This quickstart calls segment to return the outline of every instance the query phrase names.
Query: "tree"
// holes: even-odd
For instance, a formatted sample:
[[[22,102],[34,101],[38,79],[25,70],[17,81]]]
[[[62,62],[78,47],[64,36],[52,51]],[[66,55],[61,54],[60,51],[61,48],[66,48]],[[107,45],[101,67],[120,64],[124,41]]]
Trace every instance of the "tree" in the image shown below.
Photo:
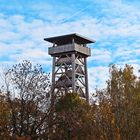
[[[5,96],[4,97],[3,93],[0,92],[0,139],[4,139],[2,140],[9,139],[10,138],[10,134],[8,130],[8,126],[10,125],[9,118],[10,112],[8,104],[7,104]]]
[[[10,133],[14,137],[22,137],[29,136],[33,139],[36,139],[45,133],[47,136],[48,126],[48,119],[52,108],[50,102],[51,96],[49,92],[50,86],[49,75],[44,72],[43,71],[41,66],[39,65],[34,66],[28,61],[22,61],[24,62],[17,65],[15,65],[5,73],[5,92],[7,102],[9,106],[10,111],[10,115],[9,122],[10,120],[10,125],[8,126]]]
[[[54,140],[60,139],[63,140],[89,140],[93,138],[94,137],[92,137],[95,129],[94,126],[94,117],[92,113],[92,112],[94,109],[94,107],[90,106],[85,100],[80,98],[78,94],[74,93],[69,93],[71,94],[67,94],[63,97],[59,99],[55,106],[55,115],[53,129],[54,129],[54,133],[52,133],[52,135],[51,139]]]
[[[98,123],[97,124],[102,133],[100,136],[102,136],[104,140],[105,139],[110,140],[108,139],[121,140],[138,140],[140,137],[140,79],[134,75],[133,71],[133,67],[126,65],[124,69],[119,69],[114,65],[113,64],[110,68],[110,78],[107,82],[107,88],[104,90],[97,91],[98,101],[99,106],[98,107],[97,111],[96,111],[98,118],[96,119]]]
[[[96,103],[89,104],[76,93],[69,93],[62,97],[57,99],[52,98],[50,88],[49,75],[44,72],[43,71],[40,65],[33,66],[29,61],[22,61],[24,62],[14,66],[5,73],[5,84],[1,90],[0,95],[0,139],[9,140],[9,139],[26,140],[37,140],[35,139],[45,140],[49,139],[50,140],[139,140],[140,136],[140,78],[134,75],[133,71],[133,67],[126,65],[124,69],[118,69],[114,64],[110,68],[110,75],[106,88],[96,91]]]

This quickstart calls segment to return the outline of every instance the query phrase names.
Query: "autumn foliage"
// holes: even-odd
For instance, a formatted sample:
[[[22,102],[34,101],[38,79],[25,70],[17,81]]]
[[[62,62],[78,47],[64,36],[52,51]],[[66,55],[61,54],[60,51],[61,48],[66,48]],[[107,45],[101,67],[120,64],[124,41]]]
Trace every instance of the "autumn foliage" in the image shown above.
[[[49,75],[45,73],[40,65],[34,66],[28,61],[24,61],[24,62],[14,66],[10,69],[4,73],[4,82],[1,86],[0,95],[0,140],[139,140],[140,138],[140,78],[133,73],[133,67],[126,65],[123,69],[119,69],[114,65],[110,66],[109,70],[110,76],[107,82],[106,88],[96,90],[92,97],[95,101],[89,104],[84,100],[79,97],[78,93],[74,93],[68,94],[60,98],[54,98],[54,95],[52,101],[52,95],[50,91],[50,82]]]

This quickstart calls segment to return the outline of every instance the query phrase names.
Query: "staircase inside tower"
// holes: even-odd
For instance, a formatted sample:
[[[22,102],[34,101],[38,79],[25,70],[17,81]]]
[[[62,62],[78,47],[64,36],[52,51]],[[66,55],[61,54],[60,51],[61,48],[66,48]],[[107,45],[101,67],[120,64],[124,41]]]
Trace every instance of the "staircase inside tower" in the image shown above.
[[[59,89],[58,90],[58,91],[65,92],[72,92],[72,85],[75,84],[75,92],[79,93],[81,97],[84,97],[85,99],[85,78],[84,63],[84,59],[79,55],[78,54],[75,60],[74,59],[75,66],[75,70],[72,69],[72,62],[71,55],[62,55],[62,56],[56,59],[55,66],[56,66],[55,77],[56,78],[55,80],[56,84],[55,82],[55,88]],[[76,73],[74,74],[75,78],[75,83],[72,82],[72,77],[73,73]]]

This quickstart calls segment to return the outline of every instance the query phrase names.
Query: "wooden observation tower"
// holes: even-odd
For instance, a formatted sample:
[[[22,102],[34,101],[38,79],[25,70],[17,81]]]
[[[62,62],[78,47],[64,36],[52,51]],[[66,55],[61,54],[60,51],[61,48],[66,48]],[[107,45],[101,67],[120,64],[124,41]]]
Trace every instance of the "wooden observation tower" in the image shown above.
[[[87,65],[87,57],[91,55],[91,50],[87,46],[88,43],[93,43],[96,41],[92,40],[91,40],[78,34],[70,34],[66,35],[54,37],[46,38],[44,40],[49,41],[47,42],[53,43],[53,46],[49,48],[48,53],[53,57],[52,74],[52,90],[54,94],[58,96],[62,96],[68,93],[77,93],[81,96],[79,97],[86,99],[88,102],[89,100],[88,82]]]

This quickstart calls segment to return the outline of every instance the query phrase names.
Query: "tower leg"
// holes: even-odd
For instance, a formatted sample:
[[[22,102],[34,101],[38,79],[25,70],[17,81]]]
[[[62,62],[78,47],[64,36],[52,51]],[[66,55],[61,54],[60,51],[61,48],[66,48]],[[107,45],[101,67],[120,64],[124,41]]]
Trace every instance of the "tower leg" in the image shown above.
[[[85,68],[85,80],[86,88],[85,93],[86,91],[85,95],[86,93],[86,99],[88,103],[89,101],[89,95],[88,82],[88,76],[87,63],[87,58],[84,58]]]
[[[72,92],[75,93],[75,54],[72,54]]]
[[[52,98],[54,98],[55,94],[54,96],[55,92],[54,94],[55,90],[54,92],[55,88],[55,65],[56,57],[53,57],[52,71],[52,85],[51,90]]]

